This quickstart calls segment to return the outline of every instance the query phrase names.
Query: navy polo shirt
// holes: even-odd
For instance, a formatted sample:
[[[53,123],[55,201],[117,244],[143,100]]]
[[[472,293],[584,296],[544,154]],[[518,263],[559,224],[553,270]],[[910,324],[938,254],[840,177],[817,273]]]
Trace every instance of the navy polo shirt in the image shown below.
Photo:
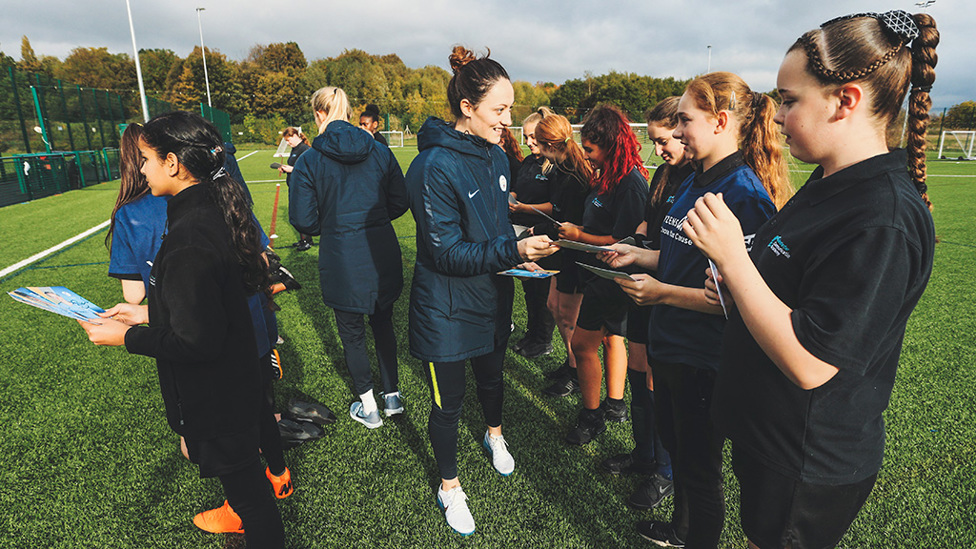
[[[661,250],[656,278],[665,284],[694,288],[704,288],[705,271],[708,266],[707,259],[688,239],[681,226],[687,214],[694,206],[697,199],[707,193],[722,193],[725,202],[738,219],[746,239],[746,247],[750,246],[756,230],[777,211],[767,192],[753,171],[745,164],[741,153],[737,151],[703,173],[697,173],[683,183],[671,208],[661,227]],[[658,361],[681,364],[716,371],[719,365],[722,333],[726,322],[724,316],[699,312],[667,305],[657,305],[652,308],[649,327],[647,351],[650,358]]]
[[[148,192],[146,195],[121,207],[116,213],[110,254],[109,277],[125,280],[143,280],[148,296],[151,262],[160,248],[165,229],[167,198],[154,196]]]
[[[714,403],[715,420],[728,435],[737,451],[745,451],[779,473],[807,482],[833,485],[855,483],[880,471],[885,435],[882,413],[888,405],[908,319],[925,288],[932,269],[935,237],[932,217],[908,175],[904,150],[898,150],[860,162],[824,179],[819,167],[800,191],[758,232],[750,255],[768,286],[791,310],[792,326],[801,345],[810,353],[840,370],[832,379],[816,389],[802,390],[787,379],[758,346],[737,313],[731,316],[725,335]]]

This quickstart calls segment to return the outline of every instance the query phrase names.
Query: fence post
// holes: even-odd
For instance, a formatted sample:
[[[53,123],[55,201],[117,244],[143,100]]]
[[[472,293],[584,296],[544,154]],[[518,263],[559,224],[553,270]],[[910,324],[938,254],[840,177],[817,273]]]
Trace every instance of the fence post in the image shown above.
[[[87,119],[85,115],[85,110],[82,91],[80,85],[76,85],[77,91],[78,91],[79,107],[81,114],[81,118],[83,125],[84,129],[84,133],[88,147],[88,150],[93,150],[90,134],[91,129],[87,123]]]
[[[54,147],[53,140],[53,136],[49,130],[50,123],[45,124],[44,120],[47,114],[45,99],[45,94],[41,84],[40,73],[34,73],[36,85],[33,91],[35,102],[37,108],[40,125],[47,149],[47,152],[51,152]]]
[[[106,146],[105,141],[104,131],[100,112],[98,106],[96,89],[92,88],[92,92],[95,114],[96,119],[98,122],[99,132],[101,139],[101,143],[103,150]]]
[[[22,106],[20,101],[15,74],[13,66],[9,66],[8,69],[9,74],[13,91],[14,100],[17,110],[20,122],[25,148],[28,155],[32,152],[22,110]]]
[[[66,124],[68,132],[69,140],[71,146],[71,150],[76,150],[75,143],[74,144],[73,134],[70,123],[66,101],[64,94],[62,81],[59,78],[57,81],[61,99],[64,117],[65,119],[64,123]]]

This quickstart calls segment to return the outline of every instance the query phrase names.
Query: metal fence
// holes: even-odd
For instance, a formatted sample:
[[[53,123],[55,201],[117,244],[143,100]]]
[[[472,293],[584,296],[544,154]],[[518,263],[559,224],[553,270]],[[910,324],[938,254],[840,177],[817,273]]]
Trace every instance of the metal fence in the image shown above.
[[[117,149],[103,149],[96,151],[81,151],[23,154],[0,158],[0,207],[45,197],[119,178],[119,158]]]
[[[200,106],[201,112],[201,116],[214,124],[221,135],[222,141],[231,143],[233,142],[230,119],[228,113],[216,108],[211,107],[201,102]]]

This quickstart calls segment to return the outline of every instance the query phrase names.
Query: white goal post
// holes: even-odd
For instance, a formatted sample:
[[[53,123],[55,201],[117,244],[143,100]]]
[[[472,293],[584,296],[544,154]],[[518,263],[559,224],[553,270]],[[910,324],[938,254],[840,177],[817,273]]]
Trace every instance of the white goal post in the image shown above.
[[[387,138],[389,148],[402,148],[404,145],[404,131],[382,131],[379,133]]]
[[[960,160],[972,160],[976,159],[973,155],[974,144],[976,144],[976,131],[947,131],[942,132],[940,137],[938,159],[945,159],[944,153],[946,137],[948,135],[952,137],[962,153],[958,158]],[[950,150],[955,150],[950,142]]]

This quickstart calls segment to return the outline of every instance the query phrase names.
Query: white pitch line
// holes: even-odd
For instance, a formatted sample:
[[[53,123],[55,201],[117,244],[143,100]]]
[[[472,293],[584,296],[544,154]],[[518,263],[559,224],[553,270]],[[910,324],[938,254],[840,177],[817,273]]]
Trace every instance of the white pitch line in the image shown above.
[[[245,159],[254,154],[261,151],[256,150],[236,160],[240,161]]]
[[[62,242],[44,251],[30,257],[6,268],[0,271],[0,278],[23,268],[51,254],[76,242],[106,227],[111,223],[109,219],[104,222]]]

